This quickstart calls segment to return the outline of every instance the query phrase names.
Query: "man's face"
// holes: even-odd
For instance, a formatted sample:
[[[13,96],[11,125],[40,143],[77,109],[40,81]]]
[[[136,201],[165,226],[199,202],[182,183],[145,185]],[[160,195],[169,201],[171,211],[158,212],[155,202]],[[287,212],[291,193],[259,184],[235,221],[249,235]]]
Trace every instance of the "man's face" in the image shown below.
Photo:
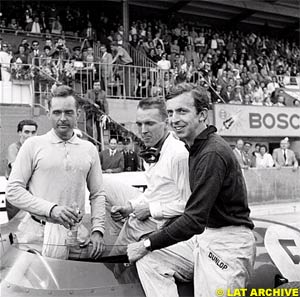
[[[66,140],[70,139],[73,134],[73,130],[76,126],[77,120],[79,116],[79,110],[76,109],[75,99],[72,95],[67,97],[53,97],[51,101],[51,107],[48,114],[49,118],[56,133],[61,139]]]
[[[244,146],[244,142],[242,140],[238,140],[237,143],[237,148],[240,150],[242,150]]]
[[[115,139],[111,139],[109,144],[109,148],[112,150],[115,150],[117,146],[117,140]]]
[[[244,151],[247,153],[250,151],[251,145],[247,143],[244,145]]]
[[[29,138],[36,135],[37,130],[35,126],[33,125],[24,125],[21,132],[20,130],[18,133],[20,137],[20,141],[22,145],[28,138]]]
[[[146,147],[152,147],[156,145],[164,136],[167,130],[167,120],[163,120],[162,116],[157,108],[145,109],[137,108],[136,122],[140,136]]]
[[[190,144],[195,139],[198,134],[198,130],[199,126],[201,120],[204,120],[202,112],[198,114],[194,105],[194,100],[189,93],[185,93],[171,99],[167,101],[167,108],[169,119],[169,123],[172,127],[180,139]]]
[[[100,88],[100,83],[94,83],[93,87],[95,91],[100,91],[101,87]]]
[[[281,149],[287,149],[288,147],[288,142],[284,141],[281,141],[280,144]]]

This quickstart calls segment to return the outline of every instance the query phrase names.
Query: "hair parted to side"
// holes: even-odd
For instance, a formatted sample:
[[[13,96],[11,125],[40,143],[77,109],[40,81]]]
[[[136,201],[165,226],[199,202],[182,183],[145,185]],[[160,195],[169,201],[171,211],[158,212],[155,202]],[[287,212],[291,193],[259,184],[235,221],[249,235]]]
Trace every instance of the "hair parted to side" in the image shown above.
[[[173,98],[186,93],[189,93],[190,95],[194,100],[194,105],[198,115],[203,109],[209,109],[209,99],[207,95],[206,90],[203,88],[190,83],[181,83],[171,88],[169,93],[166,97],[166,100],[174,99]]]
[[[64,85],[60,85],[62,86],[58,86],[53,90],[51,99],[48,102],[48,107],[50,111],[51,106],[51,102],[53,97],[64,97],[73,96],[75,100],[76,108],[77,110],[79,107],[79,101],[77,100],[77,96],[73,89],[71,87]]]
[[[35,126],[37,130],[38,128],[38,126],[36,122],[32,120],[28,119],[24,120],[23,120],[18,123],[17,128],[17,132],[21,132],[22,131],[24,126],[26,125]]]
[[[153,97],[154,98],[149,97],[151,98],[145,98],[139,101],[137,108],[139,109],[139,108],[144,110],[151,109],[158,109],[163,121],[167,119],[168,117],[167,109],[166,108],[166,104],[163,98]]]

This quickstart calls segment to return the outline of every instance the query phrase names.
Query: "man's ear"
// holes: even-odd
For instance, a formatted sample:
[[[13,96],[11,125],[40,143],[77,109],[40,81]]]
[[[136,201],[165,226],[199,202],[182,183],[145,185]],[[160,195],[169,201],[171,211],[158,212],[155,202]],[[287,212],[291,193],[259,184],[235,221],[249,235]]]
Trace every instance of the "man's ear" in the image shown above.
[[[78,120],[82,112],[83,111],[79,108],[78,110],[77,108],[77,120]]]
[[[49,109],[46,110],[46,111],[48,119],[50,119],[50,116],[51,114]]]
[[[205,108],[199,112],[199,122],[205,122],[208,117],[208,109]]]

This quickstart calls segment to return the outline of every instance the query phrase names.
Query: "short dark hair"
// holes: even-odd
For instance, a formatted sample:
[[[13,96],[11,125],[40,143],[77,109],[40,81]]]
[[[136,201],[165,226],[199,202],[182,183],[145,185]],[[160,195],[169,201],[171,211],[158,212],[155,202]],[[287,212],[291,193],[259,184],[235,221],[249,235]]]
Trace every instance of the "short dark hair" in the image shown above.
[[[21,132],[22,131],[24,126],[26,125],[35,126],[37,131],[38,127],[38,126],[36,122],[32,120],[28,119],[25,120],[23,120],[18,123],[17,128],[17,132]]]
[[[190,94],[194,101],[194,105],[197,113],[198,114],[204,109],[209,109],[209,99],[208,97],[205,89],[201,87],[197,87],[193,84],[189,83],[181,83],[171,88],[170,93],[166,96],[166,100],[169,100],[185,93],[190,93]]]
[[[164,99],[156,97],[153,98],[149,97],[150,98],[145,98],[139,101],[137,108],[137,109],[141,109],[145,110],[150,109],[158,109],[160,114],[162,118],[162,120],[166,120],[168,117],[167,109],[166,108],[166,104],[164,100]]]
[[[70,87],[65,85],[61,85],[61,86],[56,87],[52,93],[52,96],[48,102],[48,106],[49,110],[51,108],[52,98],[55,97],[64,97],[73,96],[75,101],[76,109],[80,108],[79,107],[79,102],[77,98],[77,96],[74,90]]]

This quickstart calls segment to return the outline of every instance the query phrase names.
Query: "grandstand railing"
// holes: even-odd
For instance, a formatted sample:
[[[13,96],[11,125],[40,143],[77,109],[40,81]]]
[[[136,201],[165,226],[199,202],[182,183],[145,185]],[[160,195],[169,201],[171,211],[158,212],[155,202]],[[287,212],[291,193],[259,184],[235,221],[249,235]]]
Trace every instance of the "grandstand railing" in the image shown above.
[[[106,64],[95,62],[78,61],[68,60],[49,58],[34,58],[31,65],[12,63],[7,65],[3,64],[1,69],[2,75],[2,80],[9,80],[15,76],[24,76],[24,71],[33,73],[31,77],[34,81],[35,103],[43,105],[48,98],[54,83],[63,83],[71,86],[81,97],[85,97],[88,90],[93,89],[93,82],[99,82],[107,97],[118,99],[130,99],[139,100],[146,97],[160,96],[164,97],[176,82],[177,77],[180,73],[175,70],[162,70],[158,67],[112,64]],[[210,91],[216,95],[219,102],[225,103],[222,97],[216,93],[213,87],[203,75],[201,71],[196,71],[186,74],[186,81],[198,84],[205,82],[210,87]],[[299,82],[300,78],[283,76],[282,80],[290,83],[295,80],[295,88],[299,87]]]
[[[155,68],[157,67],[156,63],[155,63],[144,54],[135,48],[129,43],[124,43],[124,47],[128,52],[133,61],[133,64],[139,66],[146,67]],[[94,43],[93,46],[94,53],[95,57],[100,58],[100,49],[101,45],[98,43]]]
[[[17,30],[9,28],[0,28],[0,32],[5,34],[5,33],[9,34],[13,34],[17,36],[21,36],[45,38],[50,35],[50,36],[55,38],[59,38],[63,36],[66,40],[67,39],[80,42],[81,43],[85,38],[86,37],[79,36],[75,36],[70,33],[72,32],[67,31],[63,34],[65,35],[53,33],[33,33],[29,31],[21,30]]]

